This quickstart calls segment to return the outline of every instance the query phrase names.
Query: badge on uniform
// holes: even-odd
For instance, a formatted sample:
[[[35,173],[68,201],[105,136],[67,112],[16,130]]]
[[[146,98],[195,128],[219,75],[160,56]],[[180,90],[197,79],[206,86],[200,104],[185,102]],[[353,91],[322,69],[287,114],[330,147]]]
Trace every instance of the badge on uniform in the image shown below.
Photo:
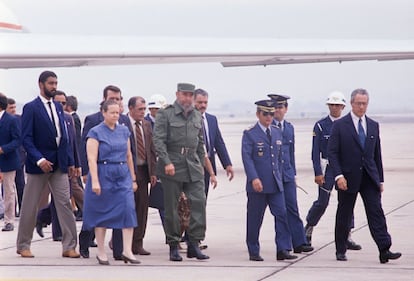
[[[282,145],[282,141],[280,140],[276,140],[276,144],[278,145]]]
[[[258,143],[257,144],[257,148],[258,152],[257,152],[259,157],[262,157],[264,154],[264,143],[262,142]]]

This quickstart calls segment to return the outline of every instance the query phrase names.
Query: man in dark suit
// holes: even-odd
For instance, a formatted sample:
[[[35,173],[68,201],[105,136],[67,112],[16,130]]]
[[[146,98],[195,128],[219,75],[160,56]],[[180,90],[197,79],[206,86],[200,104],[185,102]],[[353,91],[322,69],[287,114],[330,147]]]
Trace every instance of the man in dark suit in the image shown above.
[[[156,157],[154,145],[152,139],[152,127],[150,122],[144,119],[146,108],[146,102],[142,97],[136,96],[130,98],[128,102],[128,107],[129,111],[128,115],[131,126],[130,130],[134,133],[131,134],[131,148],[133,152],[135,170],[138,187],[138,189],[135,193],[136,215],[137,213],[138,226],[134,228],[134,232],[132,246],[132,251],[134,254],[147,255],[151,254],[143,248],[143,237],[144,239],[147,223],[149,202],[148,189],[148,184],[151,183],[151,187],[155,186],[157,179],[155,172]]]
[[[394,253],[389,250],[391,246],[391,237],[388,232],[386,221],[381,202],[381,196],[384,180],[379,131],[379,124],[365,115],[369,100],[368,92],[364,89],[355,89],[351,95],[351,112],[342,118],[334,122],[328,144],[328,159],[333,171],[338,191],[338,206],[336,216],[335,234],[336,254],[336,259],[340,261],[347,261],[346,253],[349,228],[353,215],[353,211],[358,192],[359,192],[363,200],[371,234],[380,252],[379,258],[381,263],[386,263],[390,259],[398,259],[402,253]]]
[[[234,178],[234,174],[231,161],[219,128],[216,116],[206,113],[206,111],[208,104],[208,94],[205,90],[201,89],[196,89],[194,93],[194,105],[197,110],[202,114],[204,138],[206,147],[206,151],[213,168],[215,175],[217,171],[216,169],[215,156],[216,152],[225,171],[230,181]],[[205,169],[205,191],[207,197],[208,193],[210,182],[210,175]]]
[[[30,250],[31,241],[35,224],[39,201],[43,190],[48,184],[54,198],[62,232],[63,257],[79,258],[79,254],[75,250],[77,242],[75,222],[71,208],[68,176],[74,176],[74,164],[73,153],[69,143],[68,135],[61,104],[52,101],[57,85],[57,75],[50,71],[45,71],[40,74],[39,80],[40,96],[25,105],[23,109],[22,120],[22,141],[27,153],[26,167],[27,177],[27,183],[24,194],[17,239],[17,253],[24,257],[34,257]]]
[[[82,142],[80,150],[81,151],[80,156],[81,160],[82,174],[84,177],[84,181],[86,181],[86,175],[88,174],[89,170],[87,159],[86,149],[86,145],[87,137],[89,130],[95,126],[103,122],[104,118],[102,112],[98,111],[99,112],[86,116],[83,129],[82,136]],[[89,246],[92,242],[94,238],[94,234],[92,230],[82,229],[79,235],[80,254],[85,258],[89,258]],[[122,239],[122,233],[121,229],[113,229],[112,244],[110,241],[110,246],[113,250],[113,256],[115,260],[122,260],[122,252],[123,248]],[[103,93],[103,99],[102,103],[108,100],[113,100],[121,104],[122,100],[121,90],[117,86],[109,85],[104,88]],[[130,124],[129,119],[126,115],[121,114],[119,118],[119,124],[127,126],[130,128]]]
[[[21,142],[21,132],[20,123],[17,118],[6,112],[7,104],[7,97],[1,94],[0,95],[0,170],[3,174],[3,183],[2,183],[4,195],[4,226],[1,231],[13,231],[14,229],[16,196],[15,189],[15,180],[16,170],[20,167],[19,150]]]
[[[289,226],[292,237],[292,241],[294,249],[294,253],[310,252],[314,249],[307,243],[303,223],[300,217],[297,199],[296,176],[295,149],[295,139],[294,128],[292,124],[284,119],[288,109],[288,102],[289,96],[274,94],[269,94],[268,96],[275,101],[275,108],[273,124],[275,126],[281,131],[282,137],[282,150],[281,154],[282,162],[282,175],[286,207]]]

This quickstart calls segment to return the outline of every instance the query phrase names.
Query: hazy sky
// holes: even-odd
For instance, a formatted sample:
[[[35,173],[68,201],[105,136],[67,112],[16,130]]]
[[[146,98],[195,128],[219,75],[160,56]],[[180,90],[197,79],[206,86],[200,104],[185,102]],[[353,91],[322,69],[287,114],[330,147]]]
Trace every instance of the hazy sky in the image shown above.
[[[116,1],[80,0],[62,1],[40,0],[34,1],[2,0],[13,11],[21,24],[32,33],[43,33],[117,35],[189,37],[265,37],[279,38],[414,39],[414,1],[405,0],[387,1],[330,1],[326,0],[304,1],[254,1],[242,0],[180,1],[154,0],[150,1],[122,0]],[[108,83],[120,86],[126,99],[134,95],[141,95],[147,98],[153,94],[164,94],[169,101],[173,100],[177,82],[190,82],[210,92],[210,107],[237,111],[245,106],[259,99],[265,98],[268,93],[284,93],[292,97],[290,109],[292,114],[303,111],[325,111],[324,101],[331,90],[342,90],[347,98],[353,89],[361,87],[367,88],[371,95],[370,112],[414,112],[414,61],[394,62],[360,62],[288,65],[262,67],[224,68],[219,63],[167,65],[149,65],[113,67],[54,68],[59,78],[59,88],[78,97],[81,104],[97,104],[101,101],[102,90]],[[26,69],[22,70],[0,70],[0,91],[22,103],[27,102],[38,94],[37,79],[42,69]]]

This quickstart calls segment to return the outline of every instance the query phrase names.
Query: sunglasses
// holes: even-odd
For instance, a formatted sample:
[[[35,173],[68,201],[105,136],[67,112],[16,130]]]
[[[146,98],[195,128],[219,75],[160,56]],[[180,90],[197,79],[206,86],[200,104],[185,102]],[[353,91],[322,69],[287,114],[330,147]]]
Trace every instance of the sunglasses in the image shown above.
[[[272,112],[267,112],[261,111],[263,116],[266,116],[264,117],[268,116],[272,116],[275,114]]]

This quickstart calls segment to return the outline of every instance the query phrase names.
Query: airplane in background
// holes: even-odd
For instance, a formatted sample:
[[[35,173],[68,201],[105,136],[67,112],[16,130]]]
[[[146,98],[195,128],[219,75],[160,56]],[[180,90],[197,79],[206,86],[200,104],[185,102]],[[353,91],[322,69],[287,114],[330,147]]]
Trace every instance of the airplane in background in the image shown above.
[[[256,39],[242,38],[238,39],[177,37],[169,38],[146,38],[130,36],[91,36],[43,34],[26,33],[13,14],[4,4],[0,1],[0,69],[47,67],[64,67],[116,65],[153,64],[186,63],[219,62],[225,67],[309,63],[358,61],[369,60],[387,61],[396,60],[414,60],[414,40],[358,40],[296,39],[276,39],[268,38]]]

